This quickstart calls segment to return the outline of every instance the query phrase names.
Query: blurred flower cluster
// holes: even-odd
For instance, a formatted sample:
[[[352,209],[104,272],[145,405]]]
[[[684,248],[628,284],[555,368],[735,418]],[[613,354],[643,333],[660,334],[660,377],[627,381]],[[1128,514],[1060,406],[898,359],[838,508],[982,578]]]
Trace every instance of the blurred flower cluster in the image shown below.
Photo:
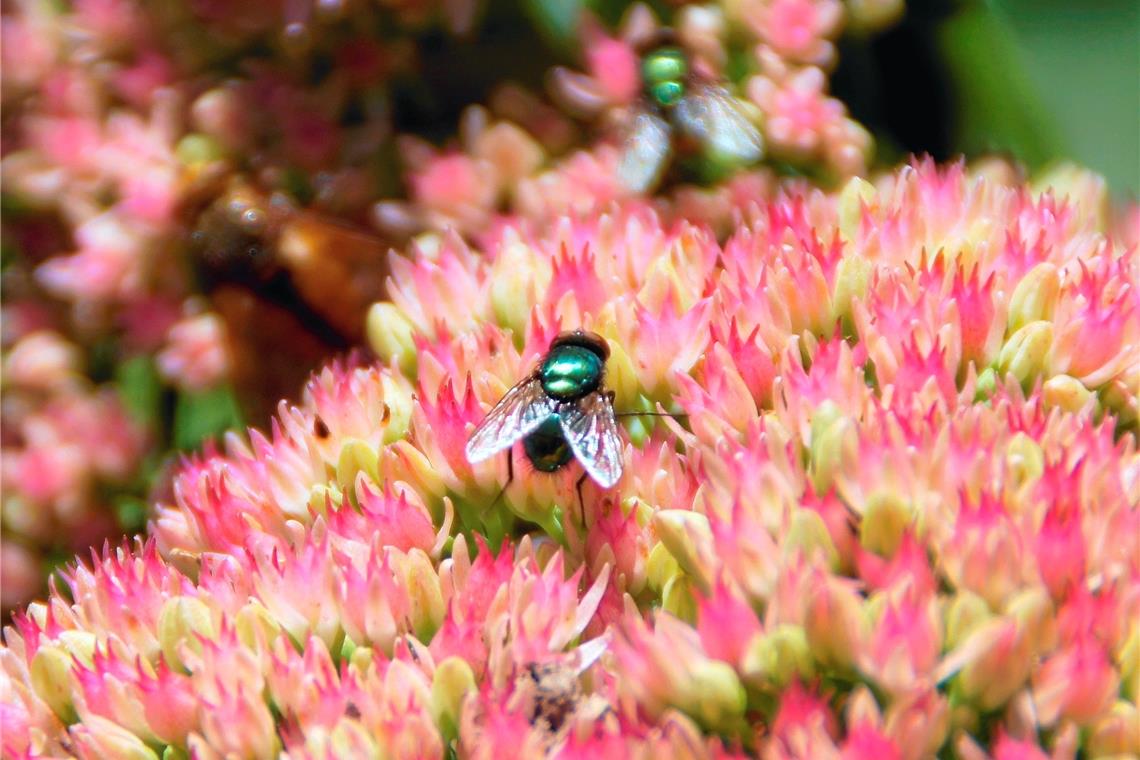
[[[616,178],[618,124],[641,90],[635,42],[666,22],[705,74],[726,81],[764,132],[772,160],[718,189],[682,186],[659,211],[726,227],[731,209],[755,192],[769,191],[784,168],[840,179],[867,166],[870,138],[826,92],[826,73],[835,62],[835,39],[844,27],[860,32],[888,25],[902,9],[898,1],[777,0],[680,7],[666,20],[635,4],[615,32],[590,17],[563,30],[589,74],[551,70],[551,98],[514,82],[518,59],[541,71],[554,64],[554,52],[539,45],[508,50],[515,62],[495,64],[502,37],[482,38],[481,27],[517,29],[518,40],[533,40],[525,15],[473,0],[255,3],[191,0],[146,5],[128,0],[15,0],[2,13],[2,139],[5,373],[35,368],[36,379],[11,376],[5,384],[4,555],[20,565],[3,576],[5,610],[35,590],[29,574],[58,552],[137,527],[113,506],[144,497],[166,450],[189,447],[243,420],[266,421],[279,397],[295,395],[308,373],[330,355],[361,344],[367,306],[383,294],[389,242],[451,227],[474,240],[493,234],[503,211],[541,225],[564,213],[590,214],[631,195]],[[64,406],[114,432],[116,457],[107,455],[87,425],[59,424]],[[486,99],[462,115],[459,143],[431,144],[467,103],[485,91]],[[558,3],[538,3],[541,13],[559,15]]]
[[[739,195],[738,222],[725,239],[634,199],[591,217],[539,226],[524,218],[493,225],[475,246],[455,233],[423,235],[390,265],[387,297],[368,311],[367,340],[381,361],[341,360],[312,376],[300,405],[282,403],[269,432],[234,435],[183,464],[156,508],[145,541],[108,548],[69,568],[49,598],[16,614],[0,654],[4,755],[102,757],[531,757],[996,758],[1126,757],[1140,752],[1140,454],[1137,450],[1137,215],[1113,215],[1098,177],[1064,168],[1030,186],[1002,167],[917,164],[828,193],[799,184]],[[623,418],[625,474],[614,488],[575,491],[576,465],[551,476],[516,466],[509,488],[505,455],[471,466],[462,450],[475,423],[540,358],[560,329],[596,330],[610,345],[606,379],[619,412],[666,410],[674,416]]]

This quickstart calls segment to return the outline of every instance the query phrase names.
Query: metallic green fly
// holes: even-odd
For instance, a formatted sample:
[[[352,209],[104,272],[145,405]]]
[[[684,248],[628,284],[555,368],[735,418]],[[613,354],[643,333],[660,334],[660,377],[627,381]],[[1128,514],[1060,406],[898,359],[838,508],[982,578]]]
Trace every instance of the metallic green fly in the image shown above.
[[[686,55],[680,48],[670,44],[663,44],[649,51],[642,60],[642,75],[644,94],[623,142],[618,175],[628,188],[639,193],[651,192],[660,182],[676,148],[690,144],[707,160],[739,166],[754,164],[763,156],[763,139],[758,129],[743,112],[737,99],[720,83],[698,75],[694,72]]]
[[[587,475],[604,488],[610,488],[621,478],[623,445],[613,406],[614,394],[603,387],[604,371],[610,350],[604,339],[595,333],[578,330],[559,334],[552,342],[547,353],[531,373],[507,392],[473,432],[465,449],[468,462],[478,463],[522,441],[524,454],[537,471],[556,472],[576,459],[586,471],[577,484],[581,500],[581,485]],[[513,478],[513,456],[508,459],[508,486]]]

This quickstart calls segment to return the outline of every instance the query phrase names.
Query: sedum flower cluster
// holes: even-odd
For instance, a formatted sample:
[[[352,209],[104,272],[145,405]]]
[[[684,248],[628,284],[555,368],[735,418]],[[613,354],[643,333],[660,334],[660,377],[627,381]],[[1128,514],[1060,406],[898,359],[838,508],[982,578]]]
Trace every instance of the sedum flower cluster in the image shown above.
[[[314,374],[299,405],[282,404],[271,427],[185,461],[139,543],[107,548],[66,571],[48,599],[17,613],[0,649],[3,754],[14,757],[149,758],[709,757],[1022,759],[1130,756],[1140,752],[1140,455],[1137,451],[1137,217],[1114,218],[1097,178],[1061,170],[1039,187],[924,162],[829,194],[803,186],[739,195],[729,236],[633,201],[593,216],[540,225],[522,217],[493,226],[475,247],[455,234],[427,235],[391,260],[386,299],[371,306],[366,332],[379,361],[349,358]],[[529,470],[519,455],[508,486],[505,455],[471,466],[463,453],[468,434],[506,390],[532,370],[558,331],[582,327],[605,336],[611,351],[605,378],[619,412],[666,412],[673,416],[622,417],[625,474],[613,489],[576,488],[576,463],[552,475]]]
[[[592,213],[629,194],[617,181],[613,134],[595,142],[582,127],[599,112],[628,110],[640,85],[632,36],[660,24],[643,5],[633,6],[619,40],[590,22],[569,43],[607,94],[584,103],[584,74],[554,76],[557,105],[507,79],[488,54],[501,40],[481,37],[482,24],[532,39],[528,17],[473,0],[241,2],[188,0],[151,4],[122,0],[15,0],[0,16],[2,35],[2,153],[5,329],[0,341],[6,377],[3,445],[5,458],[3,610],[30,599],[50,559],[137,526],[113,516],[115,504],[142,498],[165,451],[189,447],[240,415],[225,415],[202,431],[187,433],[182,419],[226,394],[236,395],[246,419],[267,419],[279,397],[295,396],[306,375],[333,353],[362,343],[365,311],[383,292],[386,249],[410,234],[449,227],[475,237],[486,232],[504,209],[542,225],[562,213]],[[713,76],[721,77],[729,50],[740,49],[750,78],[733,87],[752,104],[774,158],[843,178],[865,166],[870,138],[824,90],[840,28],[879,29],[898,16],[901,0],[769,0],[684,7],[668,19]],[[463,87],[490,95],[464,116],[459,143],[439,148],[401,132],[434,132],[473,97]],[[726,192],[680,190],[692,216],[725,226],[720,210]],[[113,393],[140,394],[124,377],[141,378],[157,402],[130,415]],[[541,70],[554,60],[553,52],[537,44],[514,55]],[[775,185],[769,167],[739,181],[737,194]],[[88,431],[111,430],[113,458]],[[461,73],[454,57],[465,55],[481,64]],[[77,414],[95,425],[59,424]],[[543,1],[544,12],[557,14],[560,3]],[[729,26],[742,30],[744,39],[730,40]],[[460,85],[439,80],[445,69]]]

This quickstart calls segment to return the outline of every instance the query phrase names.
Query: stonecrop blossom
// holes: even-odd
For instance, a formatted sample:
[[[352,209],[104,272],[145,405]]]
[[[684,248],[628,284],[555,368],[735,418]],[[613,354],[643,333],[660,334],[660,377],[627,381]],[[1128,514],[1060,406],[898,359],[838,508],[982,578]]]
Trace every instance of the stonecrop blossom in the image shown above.
[[[829,195],[795,186],[750,198],[728,238],[636,202],[543,228],[505,220],[474,248],[454,234],[423,237],[391,260],[388,299],[371,307],[367,337],[379,360],[347,359],[314,374],[299,405],[282,404],[269,432],[237,436],[184,462],[140,542],[105,548],[66,570],[50,597],[17,614],[0,650],[4,755],[102,757],[566,757],[977,758],[1130,756],[1140,752],[1140,458],[1136,443],[1137,260],[1134,233],[1108,233],[1103,185],[1088,177],[1041,192],[924,162]],[[561,329],[593,329],[609,342],[606,381],[619,412],[663,410],[685,417],[623,417],[625,474],[613,489],[576,488],[577,464],[547,476],[516,457],[509,487],[505,454],[472,466],[463,453],[468,434],[503,393],[530,370]]]

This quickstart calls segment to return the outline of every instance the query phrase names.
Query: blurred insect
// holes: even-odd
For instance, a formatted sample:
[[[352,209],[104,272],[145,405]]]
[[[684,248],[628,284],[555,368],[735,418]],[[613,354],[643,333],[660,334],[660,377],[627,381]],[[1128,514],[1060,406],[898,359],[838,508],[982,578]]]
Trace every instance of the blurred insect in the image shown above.
[[[466,455],[469,462],[478,463],[503,450],[508,450],[508,476],[504,491],[513,479],[513,445],[521,439],[526,457],[539,472],[554,473],[577,458],[585,472],[575,485],[581,503],[581,485],[588,475],[604,489],[613,486],[622,474],[622,441],[613,407],[614,394],[603,387],[605,363],[609,355],[609,347],[598,334],[578,330],[558,335],[535,370],[506,393],[475,430],[467,444]]]
[[[644,93],[624,137],[618,171],[619,178],[629,189],[639,193],[650,192],[661,182],[675,149],[681,153],[698,155],[705,163],[716,166],[743,166],[755,163],[763,156],[763,140],[760,132],[744,113],[741,104],[721,83],[700,75],[692,69],[689,59],[682,49],[670,43],[667,35],[641,59]]]
[[[366,308],[383,294],[384,256],[387,246],[378,238],[318,212],[300,209],[283,194],[267,195],[245,183],[236,182],[209,205],[199,211],[188,241],[196,276],[214,308],[223,318],[236,352],[235,381],[257,413],[271,413],[280,397],[294,394],[312,367],[331,354],[342,352],[361,342]]]
[[[532,726],[545,733],[548,740],[548,749],[555,749],[566,737],[574,722],[583,721],[593,724],[613,709],[603,696],[584,692],[579,679],[605,652],[609,643],[608,635],[585,642],[573,651],[542,662],[529,662],[516,678],[510,706],[519,708]]]

